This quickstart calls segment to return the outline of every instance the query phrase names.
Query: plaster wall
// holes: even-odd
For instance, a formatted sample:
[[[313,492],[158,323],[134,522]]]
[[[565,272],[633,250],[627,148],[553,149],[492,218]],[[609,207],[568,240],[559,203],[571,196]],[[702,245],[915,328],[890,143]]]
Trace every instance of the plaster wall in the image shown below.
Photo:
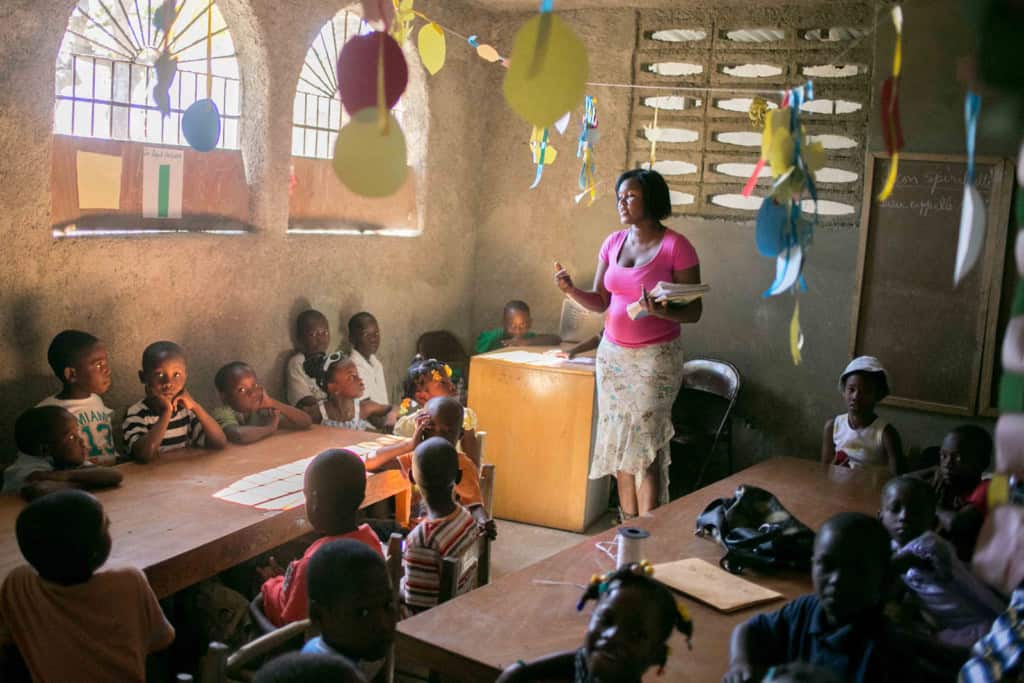
[[[736,438],[738,463],[778,454],[817,458],[825,419],[844,410],[835,383],[848,358],[852,301],[857,266],[858,230],[852,227],[819,229],[805,274],[812,290],[801,299],[801,319],[806,339],[802,365],[794,367],[789,357],[788,330],[793,302],[787,297],[764,299],[761,294],[774,277],[774,263],[755,253],[752,223],[673,218],[667,224],[689,236],[701,258],[703,279],[712,285],[700,324],[684,327],[688,355],[723,358],[737,365],[744,382],[737,411],[742,419]],[[531,304],[536,329],[556,330],[562,298],[551,282],[552,261],[559,259],[582,287],[591,283],[601,240],[618,226],[611,183],[626,166],[626,138],[629,126],[629,97],[621,91],[595,87],[587,92],[597,96],[601,136],[596,155],[602,193],[593,207],[580,207],[571,201],[578,165],[574,157],[575,139],[555,137],[560,156],[536,190],[526,189],[534,177],[527,146],[529,131],[499,100],[491,103],[495,134],[489,141],[478,232],[476,278],[479,288],[473,299],[473,330],[497,325],[505,299],[522,298]],[[912,0],[903,4],[906,20],[901,110],[908,152],[965,153],[962,110],[963,86],[956,80],[956,60],[970,51],[970,37],[956,0]],[[564,14],[590,51],[592,81],[630,83],[636,10],[594,9]],[[886,407],[880,411],[901,433],[906,451],[937,444],[948,429],[963,421],[959,418]],[[891,69],[892,33],[885,15],[875,36],[874,94]],[[981,132],[978,153],[1012,156],[1012,149],[998,143],[999,133]],[[882,148],[875,103],[871,103],[869,150]],[[521,18],[496,24],[499,44],[509,44]],[[991,428],[991,420],[976,421]],[[492,87],[500,87],[497,74]]]
[[[46,348],[55,332],[70,327],[91,331],[106,342],[111,356],[115,385],[105,399],[110,407],[124,407],[143,396],[136,374],[143,348],[152,341],[169,338],[182,344],[189,353],[189,390],[209,408],[218,404],[211,377],[222,363],[239,358],[251,363],[275,397],[283,394],[283,365],[293,344],[294,315],[311,305],[329,316],[333,346],[341,341],[348,316],[363,309],[376,313],[384,335],[380,354],[395,393],[420,332],[444,327],[468,339],[475,207],[471,193],[448,190],[475,186],[475,155],[481,135],[476,101],[486,86],[478,59],[468,50],[450,49],[446,68],[426,82],[429,117],[419,126],[427,137],[423,187],[446,189],[422,192],[420,210],[423,232],[418,238],[286,235],[292,100],[305,51],[324,22],[349,3],[342,0],[218,0],[238,50],[243,80],[243,152],[258,233],[244,236],[191,235],[109,239],[54,240],[50,234],[50,162],[55,58],[74,0],[4,0],[0,7],[0,238],[0,454],[13,453],[12,422],[21,411],[60,388],[45,362]],[[477,11],[456,0],[420,2],[421,9],[442,22],[474,24]]]

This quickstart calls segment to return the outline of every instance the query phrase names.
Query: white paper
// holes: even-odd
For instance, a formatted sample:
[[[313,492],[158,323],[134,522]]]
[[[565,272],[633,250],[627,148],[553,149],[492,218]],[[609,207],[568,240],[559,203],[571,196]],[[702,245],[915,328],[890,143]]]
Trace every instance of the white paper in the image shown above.
[[[144,147],[143,152],[143,192],[142,201],[143,217],[154,218],[181,219],[182,212],[184,150]]]
[[[954,276],[954,286],[958,285],[971,271],[977,262],[982,250],[986,225],[985,216],[985,207],[981,195],[973,184],[966,184],[964,190]]]

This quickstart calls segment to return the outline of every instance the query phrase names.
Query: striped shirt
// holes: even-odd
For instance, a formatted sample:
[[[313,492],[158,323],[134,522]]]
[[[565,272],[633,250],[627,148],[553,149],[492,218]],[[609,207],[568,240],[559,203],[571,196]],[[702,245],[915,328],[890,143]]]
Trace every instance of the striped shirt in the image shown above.
[[[205,443],[205,437],[202,426],[194,412],[188,409],[182,408],[172,414],[167,429],[158,449],[160,453],[192,446],[202,447]],[[131,452],[136,441],[146,435],[153,425],[159,421],[161,415],[149,407],[144,400],[130,406],[122,425],[128,452]]]
[[[972,657],[961,669],[958,679],[959,683],[996,683],[1000,681],[1016,680],[1015,676],[1024,672],[1024,585],[1013,592],[1008,610],[997,618],[988,634],[975,643],[972,649]]]
[[[473,586],[468,585],[475,577],[476,557],[470,557],[480,533],[472,516],[465,508],[458,505],[453,513],[440,519],[426,519],[416,526],[406,539],[403,560],[404,574],[400,584],[402,602],[411,612],[420,611],[438,604],[441,586],[441,567],[443,558],[462,556],[463,562],[460,571],[457,593],[461,593]]]

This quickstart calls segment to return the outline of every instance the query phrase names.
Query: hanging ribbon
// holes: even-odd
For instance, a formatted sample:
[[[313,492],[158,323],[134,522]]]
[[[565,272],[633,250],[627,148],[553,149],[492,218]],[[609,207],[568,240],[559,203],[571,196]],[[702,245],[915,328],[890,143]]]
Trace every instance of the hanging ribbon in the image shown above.
[[[649,162],[649,169],[654,171],[654,166],[656,162],[657,128],[658,124],[659,105],[656,104],[654,114],[652,126],[648,128],[651,144]]]
[[[540,4],[539,11],[542,13],[549,13],[553,11],[553,0],[542,0]]]
[[[594,131],[597,127],[596,98],[588,95],[585,99],[585,108],[582,123],[582,128],[578,142],[577,157],[583,159],[580,171],[578,184],[582,192],[576,195],[575,200],[578,204],[583,197],[589,194],[588,206],[594,203],[596,196],[596,184],[594,154],[593,148],[594,142]]]
[[[207,9],[208,18],[207,25],[207,36],[206,45],[207,49],[206,60],[206,66],[207,70],[206,79],[206,98],[211,100],[213,87],[212,60],[212,51],[213,21],[212,10],[213,4],[211,3]]]
[[[378,126],[381,135],[387,135],[389,130],[389,111],[387,106],[385,68],[385,40],[382,39],[378,41],[379,47],[378,51],[377,74],[377,104]]]
[[[975,155],[977,122],[980,111],[981,101],[977,94],[969,91],[965,99],[965,112],[967,163],[958,242],[954,274],[954,286],[958,285],[974,267],[981,253],[986,225],[986,211],[983,199],[975,185]]]
[[[902,33],[903,17],[900,5],[896,5],[890,10],[895,31],[895,41],[893,57],[892,75],[884,81],[880,94],[883,138],[887,152],[891,157],[889,171],[884,185],[877,197],[880,202],[888,199],[894,188],[898,173],[899,153],[904,145],[899,113],[899,86],[902,58]]]
[[[549,165],[553,163],[556,157],[556,151],[553,147],[549,145],[549,128],[541,129],[537,127],[533,127],[530,140],[530,145],[533,156],[533,160],[536,165],[536,172],[534,182],[530,185],[530,189],[536,188],[540,183],[542,178],[545,165]]]
[[[799,317],[799,300],[795,299],[793,314],[790,323],[790,350],[792,359],[795,366],[799,366],[802,361],[802,349],[804,345],[804,336],[801,327]]]

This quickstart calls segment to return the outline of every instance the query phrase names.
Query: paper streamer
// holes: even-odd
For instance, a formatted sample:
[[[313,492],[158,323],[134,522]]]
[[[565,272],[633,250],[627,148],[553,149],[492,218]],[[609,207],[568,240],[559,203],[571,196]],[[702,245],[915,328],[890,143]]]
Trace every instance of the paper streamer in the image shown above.
[[[804,336],[801,327],[799,317],[799,301],[797,300],[794,305],[794,309],[790,324],[790,350],[793,362],[795,366],[799,366],[802,361],[802,349],[804,345]]]
[[[986,226],[984,202],[975,185],[975,146],[977,121],[980,110],[980,96],[972,92],[968,92],[965,99],[965,109],[967,164],[954,275],[954,286],[958,285],[972,270],[981,254]]]
[[[583,197],[589,194],[588,206],[594,203],[596,196],[596,181],[595,172],[594,149],[597,125],[596,98],[588,95],[585,99],[585,108],[580,136],[578,141],[577,158],[581,158],[582,162],[579,177],[579,188],[583,191],[575,196],[575,200],[578,204]]]
[[[793,244],[777,257],[776,274],[775,280],[763,296],[768,297],[780,294],[792,288],[797,282],[800,277],[803,264],[803,253],[799,244]]]
[[[900,77],[902,58],[902,31],[903,19],[901,7],[897,4],[890,10],[895,32],[895,40],[893,58],[892,75],[883,82],[880,98],[883,138],[886,149],[891,158],[889,170],[886,180],[876,199],[881,202],[889,198],[894,188],[898,173],[899,153],[904,145],[898,106]]]
[[[533,161],[536,165],[536,172],[534,180],[529,189],[533,189],[540,185],[543,174],[544,166],[552,164],[555,160],[557,153],[555,149],[549,145],[549,129],[534,127],[531,134],[530,145],[533,157]]]
[[[424,25],[419,31],[417,45],[421,60],[424,66],[431,75],[435,75],[444,67],[446,56],[446,41],[443,29],[437,23],[431,22]]]

